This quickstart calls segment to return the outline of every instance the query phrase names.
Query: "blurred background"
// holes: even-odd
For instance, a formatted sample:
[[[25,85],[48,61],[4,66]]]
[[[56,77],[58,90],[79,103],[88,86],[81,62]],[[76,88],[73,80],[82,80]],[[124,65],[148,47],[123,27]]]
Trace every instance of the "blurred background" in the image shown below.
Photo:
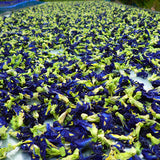
[[[160,11],[160,0],[112,0],[110,1],[115,1],[120,2],[127,5],[130,5],[142,8],[149,9],[153,10],[153,11],[157,10],[155,11]]]
[[[133,6],[147,9],[150,9],[154,11],[160,11],[160,0],[107,0],[105,1],[117,2],[115,3],[120,3]],[[55,1],[53,0],[42,0],[45,1]]]
[[[5,13],[3,12],[11,11],[22,8],[35,5],[50,1],[68,1],[66,0],[0,0],[0,14]],[[130,6],[142,8],[151,10],[155,12],[158,11],[160,11],[160,0],[105,0],[103,1],[117,2],[115,3],[130,5]],[[89,1],[87,0],[81,0],[84,1]],[[74,0],[72,1],[77,1],[75,0]]]

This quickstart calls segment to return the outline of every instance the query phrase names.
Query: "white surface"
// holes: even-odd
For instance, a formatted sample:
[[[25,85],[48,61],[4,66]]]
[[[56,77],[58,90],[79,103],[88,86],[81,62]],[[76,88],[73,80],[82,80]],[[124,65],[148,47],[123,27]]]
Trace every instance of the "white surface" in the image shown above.
[[[49,52],[53,55],[53,57],[56,55],[62,55],[61,51],[62,53],[63,51],[63,49],[58,49],[60,50],[53,50]]]
[[[7,158],[4,160],[31,160],[31,159],[28,153],[26,153],[19,149],[21,148],[17,147],[16,149],[12,151],[7,153]],[[18,141],[18,140],[15,139],[9,136],[8,137],[7,139],[2,141],[1,139],[0,142],[0,147],[6,147],[9,143],[13,145],[19,142]]]
[[[151,90],[152,88],[153,90],[153,87],[149,80],[147,79],[148,78],[144,79],[140,77],[137,77],[135,73],[132,71],[131,72],[129,78],[140,83],[143,83],[144,85],[144,89],[147,91]]]

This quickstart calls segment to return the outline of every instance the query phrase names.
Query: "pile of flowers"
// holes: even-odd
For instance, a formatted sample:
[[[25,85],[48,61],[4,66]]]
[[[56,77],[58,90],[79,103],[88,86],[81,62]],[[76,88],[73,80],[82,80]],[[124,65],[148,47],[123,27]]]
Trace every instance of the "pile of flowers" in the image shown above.
[[[44,160],[55,157],[64,160],[98,160],[102,159],[109,160],[115,160],[120,159],[124,160],[143,159],[153,160],[160,159],[160,14],[149,11],[141,10],[127,6],[103,1],[92,1],[84,2],[61,2],[47,3],[22,10],[13,13],[8,17],[0,17],[0,138],[2,141],[10,136],[15,138],[19,141],[16,145],[9,144],[5,147],[0,147],[0,159],[5,158],[9,152],[19,147],[30,155],[31,159]],[[152,89],[148,90],[144,90],[144,84],[130,79],[130,72],[134,72],[137,76],[150,81],[152,85]],[[52,119],[52,124],[45,122],[49,119]]]

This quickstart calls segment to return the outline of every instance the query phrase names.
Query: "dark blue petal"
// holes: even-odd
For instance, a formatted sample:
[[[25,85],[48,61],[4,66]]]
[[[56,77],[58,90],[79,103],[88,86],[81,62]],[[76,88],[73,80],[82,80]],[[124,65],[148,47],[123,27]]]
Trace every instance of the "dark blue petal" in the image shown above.
[[[157,160],[157,158],[155,154],[149,149],[143,149],[142,152],[143,155],[146,160]]]
[[[156,80],[151,82],[153,87],[157,87],[160,86],[160,80]]]
[[[103,156],[102,155],[92,154],[92,155],[83,159],[84,160],[103,160]]]
[[[134,156],[128,159],[129,160],[141,160],[141,158],[137,155]]]
[[[148,73],[144,71],[140,72],[138,72],[137,75],[138,77],[147,78],[148,77]]]
[[[103,113],[97,116],[101,117],[100,118],[100,120],[99,124],[100,128],[104,130],[104,131],[108,130],[112,128],[113,124],[112,125],[113,122],[111,114]]]
[[[5,126],[6,128],[8,124],[5,119],[5,118],[0,116],[0,126],[1,128],[4,124]]]
[[[3,65],[6,63],[3,62],[1,63],[0,64],[0,69],[3,69]]]
[[[152,148],[153,154],[154,152],[156,156],[159,160],[160,158],[160,144],[152,146]]]
[[[91,147],[94,153],[98,155],[102,155],[103,153],[103,147],[101,143],[95,142],[97,143],[92,142],[91,145]]]
[[[83,148],[88,146],[91,142],[91,139],[93,138],[90,138],[86,139],[79,139],[73,142],[77,145],[77,146],[79,149],[83,149]]]

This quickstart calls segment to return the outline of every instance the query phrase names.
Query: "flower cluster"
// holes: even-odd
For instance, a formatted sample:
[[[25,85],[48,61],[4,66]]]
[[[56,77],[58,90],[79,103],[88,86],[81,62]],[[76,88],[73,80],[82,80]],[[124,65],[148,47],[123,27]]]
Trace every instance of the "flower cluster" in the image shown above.
[[[160,159],[160,66],[160,14],[103,1],[91,1],[85,2],[62,2],[46,3],[41,5],[28,8],[12,13],[10,17],[0,17],[0,139],[6,139],[9,135],[15,137],[19,142],[15,145],[10,144],[6,147],[0,147],[0,159],[5,158],[9,152],[19,147],[30,155],[33,160],[46,160],[54,157],[64,160],[74,160],[78,159],[83,160],[99,159],[114,160],[118,159],[127,160],[140,160],[142,157],[147,160],[156,159]],[[153,88],[148,91],[144,90],[144,84],[133,80],[129,77],[131,72],[135,73],[140,77],[147,79],[151,82]],[[52,124],[46,123],[47,119],[52,119]]]

